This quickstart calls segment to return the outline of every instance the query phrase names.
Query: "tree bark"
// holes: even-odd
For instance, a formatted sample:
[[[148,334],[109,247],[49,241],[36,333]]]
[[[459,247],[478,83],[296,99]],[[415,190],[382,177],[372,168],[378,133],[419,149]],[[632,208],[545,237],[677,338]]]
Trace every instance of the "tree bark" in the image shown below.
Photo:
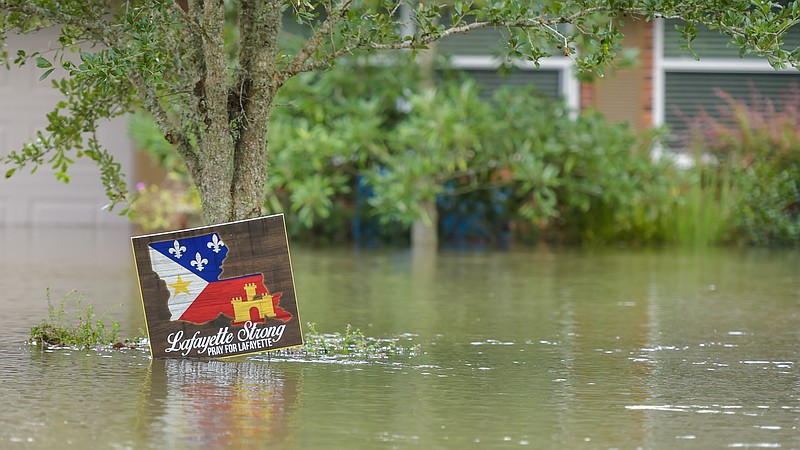
[[[281,2],[277,0],[245,0],[241,2],[240,17],[239,68],[231,75],[227,66],[222,35],[222,2],[207,0],[204,4],[204,38],[205,70],[199,83],[200,109],[204,125],[198,144],[199,163],[193,176],[200,195],[204,223],[211,224],[252,218],[260,215],[264,204],[268,153],[267,133],[272,102],[279,86],[275,82],[275,63],[277,55],[277,39],[281,23]]]
[[[261,215],[265,199],[265,188],[267,179],[268,147],[268,127],[273,99],[279,87],[276,81],[276,61],[278,53],[278,36],[282,24],[281,0],[246,0],[241,3],[240,25],[240,51],[239,56],[241,80],[233,86],[231,96],[235,101],[228,107],[232,108],[231,118],[237,121],[240,128],[234,154],[234,169],[231,193],[233,205],[233,219],[238,220],[256,217]]]
[[[232,219],[233,203],[229,193],[233,177],[233,144],[229,128],[227,102],[228,96],[227,85],[226,60],[223,37],[224,7],[222,1],[205,0],[203,4],[203,18],[205,32],[202,37],[203,41],[203,52],[205,56],[205,71],[201,76],[200,89],[202,93],[201,111],[205,126],[199,139],[199,167],[194,180],[200,193],[204,222],[208,224],[228,221]]]

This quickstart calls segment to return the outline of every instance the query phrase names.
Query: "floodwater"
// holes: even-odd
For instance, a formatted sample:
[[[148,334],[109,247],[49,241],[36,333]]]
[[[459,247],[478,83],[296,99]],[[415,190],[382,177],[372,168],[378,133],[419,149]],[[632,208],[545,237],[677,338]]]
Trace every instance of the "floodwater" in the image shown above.
[[[403,250],[308,249],[291,246],[301,320],[315,322],[320,332],[342,331],[348,323],[374,337],[399,337],[404,345],[420,345],[420,354],[379,360],[291,360],[261,355],[224,360],[153,360],[144,351],[42,351],[24,344],[29,329],[47,315],[46,288],[57,302],[70,289],[82,290],[89,301],[121,322],[124,335],[133,335],[143,324],[127,230],[0,230],[0,449],[94,448],[121,449],[242,448],[253,449],[500,448],[800,448],[800,253],[786,250],[678,250],[582,249],[447,250],[424,254]]]

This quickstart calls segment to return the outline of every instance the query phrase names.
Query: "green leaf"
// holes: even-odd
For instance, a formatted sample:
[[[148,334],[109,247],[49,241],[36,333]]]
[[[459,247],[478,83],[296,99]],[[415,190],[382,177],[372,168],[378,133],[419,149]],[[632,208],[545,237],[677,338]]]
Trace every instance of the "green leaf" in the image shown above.
[[[17,168],[10,168],[5,174],[5,178],[7,179],[11,177],[15,173],[16,169]]]
[[[44,58],[39,56],[40,57],[36,57],[36,61],[37,67],[42,68],[48,68],[52,67],[52,66],[51,62]]]
[[[56,68],[51,68],[46,71],[39,77],[39,81],[42,81],[46,79],[55,69]]]

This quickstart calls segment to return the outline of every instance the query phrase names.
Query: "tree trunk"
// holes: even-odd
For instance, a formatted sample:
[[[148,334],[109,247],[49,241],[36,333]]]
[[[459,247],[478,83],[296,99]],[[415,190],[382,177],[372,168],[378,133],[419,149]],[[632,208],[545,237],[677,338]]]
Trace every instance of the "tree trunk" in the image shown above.
[[[412,247],[415,249],[426,248],[435,248],[438,244],[437,223],[438,225],[438,213],[435,198],[433,199],[426,199],[422,201],[420,206],[422,210],[422,217],[418,218],[412,227]]]
[[[230,159],[226,161],[219,156],[226,154],[230,155],[232,143],[226,131],[225,136],[220,136],[213,144],[207,143],[205,148],[201,148],[199,170],[193,177],[200,196],[203,223],[207,225],[227,222],[233,220],[233,202],[231,194],[233,165]]]
[[[203,124],[201,134],[198,138],[197,153],[198,163],[193,178],[200,194],[204,222],[207,224],[225,222],[232,218],[232,200],[229,194],[233,177],[233,139],[230,132],[228,105],[228,81],[227,66],[223,35],[224,7],[222,2],[203,2],[202,9],[204,32],[201,36],[204,59],[201,76],[195,89],[200,96],[197,101]]]
[[[261,215],[265,197],[267,142],[266,137],[240,144],[234,160],[235,164],[226,165],[213,156],[232,152],[221,147],[234,145],[223,138],[218,141],[224,143],[206,150],[210,162],[203,166],[199,176],[195,177],[195,183],[199,191],[203,216],[203,222],[207,225],[257,217]]]
[[[198,173],[192,175],[200,193],[204,223],[209,224],[254,218],[261,215],[265,198],[268,152],[267,132],[273,99],[279,87],[275,80],[276,61],[278,48],[277,39],[281,25],[282,0],[247,0],[240,3],[239,69],[234,75],[228,72],[221,37],[221,27],[205,39],[206,63],[203,107],[205,118],[204,141],[200,143]],[[216,6],[221,9],[222,1]]]
[[[265,188],[267,177],[268,144],[266,134],[267,126],[262,128],[254,127],[263,131],[264,136],[255,136],[241,143],[236,152],[232,190],[233,214],[232,220],[241,220],[261,216],[265,198]]]
[[[261,215],[265,197],[266,172],[268,149],[266,126],[253,127],[254,132],[244,133],[236,143],[231,139],[227,129],[210,142],[201,154],[207,157],[207,161],[201,162],[199,175],[194,180],[199,192],[203,214],[203,222],[207,225],[257,217]],[[236,148],[235,152],[231,151],[232,146]]]
[[[240,220],[261,216],[264,203],[267,177],[268,153],[268,132],[270,115],[274,98],[280,86],[275,82],[276,62],[278,55],[278,38],[282,22],[282,0],[249,0],[241,2],[239,63],[241,67],[240,81],[233,86],[232,98],[236,101],[228,107],[241,108],[231,112],[231,118],[240,123],[239,138],[235,146],[233,183],[231,191],[233,206],[233,220]]]

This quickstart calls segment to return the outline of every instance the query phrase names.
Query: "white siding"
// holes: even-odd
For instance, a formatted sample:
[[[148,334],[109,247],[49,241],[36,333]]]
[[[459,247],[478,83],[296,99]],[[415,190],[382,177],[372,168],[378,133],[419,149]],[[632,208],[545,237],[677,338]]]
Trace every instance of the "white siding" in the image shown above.
[[[10,166],[0,165],[0,226],[126,226],[128,222],[114,212],[110,213],[101,209],[108,203],[99,176],[99,172],[92,161],[81,158],[70,168],[71,181],[67,185],[56,180],[49,166],[42,167],[34,174],[30,174],[30,170],[19,171],[9,179],[2,177]],[[30,62],[21,68],[13,66],[10,71],[0,68],[0,156],[19,148],[33,137],[37,129],[42,129],[46,123],[45,115],[54,108],[62,96],[51,87],[51,80],[37,81],[43,71]],[[122,165],[123,169],[132,170],[132,145],[126,136],[126,119],[117,119],[103,125],[99,132],[100,141],[109,148]],[[23,49],[29,52],[46,49],[57,36],[53,30],[32,36],[9,36],[7,47],[12,60],[18,49]]]

